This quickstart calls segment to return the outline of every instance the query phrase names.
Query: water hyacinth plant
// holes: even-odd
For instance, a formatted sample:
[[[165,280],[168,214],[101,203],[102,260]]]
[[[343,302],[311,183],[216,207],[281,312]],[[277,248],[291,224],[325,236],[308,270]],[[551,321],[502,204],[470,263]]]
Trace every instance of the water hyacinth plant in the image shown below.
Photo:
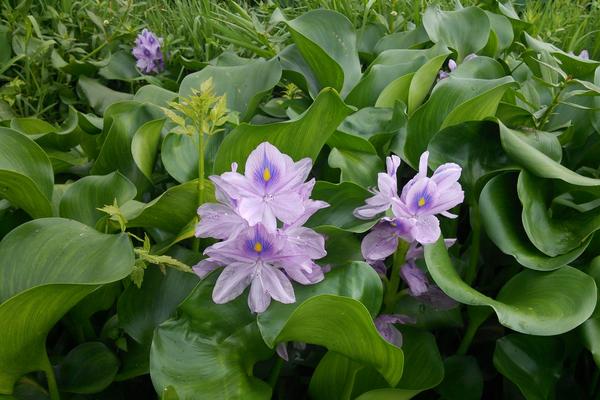
[[[600,67],[592,42],[575,38],[563,49],[540,38],[522,10],[505,1],[445,10],[434,6],[412,12],[400,2],[318,2],[333,9],[288,8],[279,1],[252,7],[235,3],[144,2],[150,15],[181,13],[181,23],[127,16],[143,6],[115,1],[106,10],[82,1],[82,25],[64,18],[66,2],[41,4],[48,17],[31,16],[26,6],[11,7],[0,24],[0,62],[5,85],[0,94],[0,399],[214,399],[223,400],[548,399],[596,399],[600,394],[599,326],[597,281],[600,277]],[[47,75],[34,73],[43,65],[52,69],[60,96],[34,102],[21,88],[47,83]],[[54,104],[53,119],[42,120],[44,104]],[[156,31],[143,30],[130,52],[142,20]]]

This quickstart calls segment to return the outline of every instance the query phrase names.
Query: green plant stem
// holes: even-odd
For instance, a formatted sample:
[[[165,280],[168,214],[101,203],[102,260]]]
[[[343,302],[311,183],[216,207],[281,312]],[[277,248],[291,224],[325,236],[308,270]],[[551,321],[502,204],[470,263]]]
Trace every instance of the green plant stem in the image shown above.
[[[470,213],[471,235],[472,239],[471,242],[469,262],[465,275],[465,281],[468,285],[472,284],[476,277],[479,258],[480,243],[481,237],[481,223],[478,202],[475,200],[471,202]]]
[[[550,104],[540,119],[540,121],[537,126],[538,129],[543,129],[553,112],[560,102],[560,97],[566,87],[567,80],[561,82],[560,87],[558,91],[554,96]]]
[[[284,360],[282,358],[278,357],[272,369],[268,379],[268,384],[272,387],[274,388],[276,384],[280,374],[283,364]]]
[[[204,132],[200,129],[198,129],[198,193],[198,208],[204,203],[204,183],[203,185],[205,171],[204,152]],[[200,238],[195,238],[192,245],[192,250],[198,252],[200,245]]]
[[[481,323],[477,323],[476,321],[470,320],[465,333],[463,337],[456,353],[458,355],[465,355],[467,352],[476,333]]]
[[[409,244],[403,240],[399,240],[397,249],[393,256],[392,269],[390,278],[386,287],[386,291],[384,297],[384,313],[393,313],[396,302],[398,298],[397,294],[400,283],[400,268],[405,263],[405,259]]]
[[[46,365],[43,369],[46,375],[48,387],[49,392],[51,400],[60,400],[60,396],[57,384],[52,366],[46,357]]]

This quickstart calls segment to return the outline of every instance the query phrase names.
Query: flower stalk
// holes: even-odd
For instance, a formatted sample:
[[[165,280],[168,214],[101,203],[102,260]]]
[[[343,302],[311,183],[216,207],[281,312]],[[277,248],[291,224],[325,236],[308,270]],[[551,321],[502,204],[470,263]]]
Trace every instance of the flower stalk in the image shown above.
[[[409,244],[403,240],[399,240],[397,249],[393,256],[392,269],[390,278],[386,287],[386,292],[384,297],[385,313],[393,313],[398,296],[397,295],[400,283],[400,269],[405,262]]]

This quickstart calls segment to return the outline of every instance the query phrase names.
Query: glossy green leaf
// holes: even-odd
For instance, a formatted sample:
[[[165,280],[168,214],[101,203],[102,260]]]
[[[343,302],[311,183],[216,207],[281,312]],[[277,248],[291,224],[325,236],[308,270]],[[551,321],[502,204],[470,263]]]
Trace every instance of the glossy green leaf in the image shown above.
[[[518,332],[535,335],[555,335],[569,331],[584,322],[593,312],[596,301],[596,288],[593,278],[574,268],[566,266],[550,272],[541,272],[530,270],[524,270],[508,281],[500,291],[496,299],[492,299],[469,286],[462,280],[454,268],[441,237],[435,244],[425,246],[425,258],[429,272],[436,283],[448,296],[464,304],[490,307],[495,311],[500,323]]]
[[[262,339],[256,324],[256,317],[249,312],[246,295],[241,295],[235,300],[224,305],[215,304],[212,300],[212,292],[217,274],[212,274],[200,283],[178,309],[178,316],[163,323],[155,331],[150,354],[150,373],[156,392],[161,393],[171,385],[181,400],[194,399],[201,393],[203,397],[228,400],[233,399],[268,400],[271,396],[271,388],[264,382],[252,376],[252,367],[258,361],[270,358],[274,351],[267,348]]]
[[[517,169],[502,150],[497,124],[490,121],[467,122],[448,127],[435,134],[428,145],[429,154],[429,166],[434,169],[447,162],[454,162],[462,167],[461,178],[461,183],[468,193],[476,196],[485,180],[495,173],[507,170]]]
[[[445,373],[444,380],[436,390],[441,394],[443,399],[448,400],[476,400],[481,399],[483,388],[483,376],[475,358],[471,356],[461,356],[455,355],[444,360],[444,369]]]
[[[513,28],[508,18],[502,15],[494,13],[489,11],[485,11],[491,27],[490,36],[485,50],[489,50],[490,56],[495,57],[499,55],[503,51],[509,48],[513,42],[514,36]],[[493,37],[494,46],[490,46],[490,43]]]
[[[537,148],[531,145],[527,138],[527,134],[516,131],[508,128],[499,122],[502,146],[510,157],[516,162],[532,173],[543,178],[559,179],[574,185],[585,186],[596,186],[600,185],[600,179],[595,179],[581,175],[561,165],[556,159],[549,156],[548,152],[544,152]]]
[[[81,179],[68,186],[60,201],[60,213],[61,217],[73,219],[81,222],[94,228],[97,221],[106,214],[97,209],[108,205],[112,205],[115,200],[119,206],[134,198],[137,192],[135,186],[126,178],[118,172],[114,172],[107,175],[99,176],[89,176]]]
[[[382,161],[377,154],[372,154],[343,149],[333,148],[330,153],[328,160],[329,166],[333,168],[337,168],[341,169],[340,182],[353,182],[364,187],[371,187],[376,183],[377,173],[384,169]]]
[[[187,75],[180,84],[179,97],[188,97],[193,94],[192,90],[200,90],[201,83],[212,78],[216,95],[226,95],[228,110],[240,113],[241,119],[245,121],[251,118],[260,101],[279,81],[281,77],[281,66],[277,58],[266,61],[256,60],[243,65],[227,66],[207,66],[200,71]]]
[[[110,105],[114,103],[127,100],[131,100],[133,96],[129,93],[117,92],[101,84],[96,80],[85,76],[81,76],[77,84],[78,89],[89,104],[98,114],[102,115]]]
[[[325,89],[319,95],[311,106],[302,116],[295,120],[264,125],[255,125],[243,124],[238,127],[228,134],[219,148],[215,159],[214,172],[219,173],[230,170],[232,162],[236,162],[242,167],[248,156],[260,143],[267,141],[274,145],[282,152],[287,154],[295,160],[305,157],[316,158],[322,147],[336,128],[351,111],[341,100],[335,91],[331,89]]]
[[[102,342],[86,342],[72,349],[59,364],[57,370],[57,381],[60,389],[66,392],[83,394],[96,393],[101,391],[110,385],[115,377],[119,366],[119,361],[115,354],[110,350]]]
[[[342,14],[328,10],[315,10],[304,14],[287,23],[292,38],[305,61],[309,66],[319,82],[319,89],[330,87],[338,91],[342,97],[346,96],[359,80],[361,75],[361,70],[356,41],[356,34],[350,21]]]
[[[414,29],[403,32],[396,32],[382,37],[377,43],[375,47],[375,52],[380,53],[386,50],[393,49],[405,49],[420,48],[431,40],[422,24],[418,24]]]
[[[411,390],[395,389],[387,388],[389,389],[378,389],[371,391],[365,393],[356,398],[356,400],[409,400],[415,396],[415,392]]]
[[[441,11],[439,8],[429,7],[425,12],[423,16],[423,24],[428,35],[434,43],[441,43],[451,48],[455,49],[458,53],[458,60],[461,61],[470,53],[475,53],[486,46],[490,30],[490,22],[485,12],[479,8],[475,7],[462,8],[456,11]]]
[[[158,151],[159,144],[161,137],[161,133],[164,123],[164,119],[159,119],[155,120],[149,121],[139,127],[134,134],[131,143],[131,152],[135,163],[137,167],[144,175],[148,181],[152,182],[152,174]]]
[[[577,259],[585,250],[590,242],[591,237],[585,240],[583,244],[570,252],[554,257],[550,257],[539,250],[531,243],[523,227],[521,218],[522,207],[516,194],[516,178],[510,174],[505,174],[493,178],[488,182],[482,191],[479,200],[480,211],[483,225],[488,236],[501,251],[514,257],[521,265],[536,270],[547,271],[559,268]]]
[[[553,398],[554,388],[559,378],[562,367],[564,349],[560,339],[553,337],[540,337],[512,334],[497,340],[493,358],[494,364],[497,370],[510,380],[517,385],[527,400],[543,400]]]
[[[360,369],[364,368],[363,364],[352,360],[334,351],[328,351],[320,361],[315,370],[310,381],[309,392],[312,398],[316,400],[347,400],[351,398],[355,378]]]
[[[47,217],[52,215],[51,201],[52,197],[54,180],[52,166],[44,151],[34,142],[26,136],[11,129],[0,128],[0,197],[8,200],[15,206],[21,208],[34,218]]]
[[[135,94],[133,100],[140,102],[147,102],[163,107],[167,107],[169,102],[177,100],[178,94],[171,91],[155,85],[145,85],[140,88]]]
[[[258,316],[258,326],[267,345],[273,346],[278,342],[301,341],[325,346],[330,350],[344,355],[356,361],[363,362],[377,369],[391,384],[395,384],[402,374],[403,356],[402,351],[381,338],[374,326],[371,315],[378,311],[381,303],[382,289],[378,276],[368,264],[361,262],[354,262],[338,268],[328,273],[325,280],[315,285],[296,287],[296,303],[287,305],[279,303],[272,304],[268,310]]]
[[[335,184],[324,181],[318,181],[315,186],[312,193],[311,198],[326,201],[330,206],[319,211],[311,217],[306,225],[311,227],[328,226],[333,226],[347,231],[356,232],[364,232],[371,228],[377,221],[366,221],[358,219],[353,215],[353,211],[358,207],[364,205],[364,200],[372,195],[368,190],[350,182],[343,182],[339,184]]]
[[[197,284],[198,280],[196,275],[182,272],[171,268],[166,269],[166,273],[162,273],[158,267],[150,267],[145,273],[141,289],[134,285],[127,287],[119,299],[117,309],[120,326],[132,337],[140,343],[150,343],[155,327],[169,318],[177,307]]]
[[[132,202],[124,207],[123,212],[128,220],[128,227],[158,228],[170,233],[176,234],[192,220],[196,217],[196,210],[198,206],[198,180],[194,180],[183,184],[171,187],[159,196],[155,198],[147,204],[136,202]],[[214,189],[212,185],[209,181],[204,181],[204,198],[206,202],[214,202]]]
[[[382,90],[377,99],[375,105],[377,107],[393,107],[396,102],[399,101],[405,104],[408,104],[409,91],[414,74],[415,73],[409,73],[411,74],[404,75],[392,81]]]
[[[517,188],[519,198],[523,206],[522,219],[524,228],[531,242],[542,252],[553,257],[571,252],[589,242],[589,236],[600,228],[600,209],[596,208],[586,212],[581,212],[572,209],[559,213],[553,213],[550,208],[553,197],[554,182],[542,179],[523,170],[519,176]]]
[[[145,125],[146,123],[163,117],[161,110],[156,106],[146,103],[140,103],[132,101],[116,103],[107,109],[105,113],[103,140],[100,152],[91,170],[91,174],[102,175],[117,170],[127,177],[138,188],[138,198],[151,184],[146,175],[151,172],[150,164],[156,151],[153,147],[158,145],[157,128],[156,124]]]
[[[26,373],[37,370],[49,370],[49,363],[45,351],[46,334],[64,314],[80,300],[103,284],[117,281],[129,275],[134,263],[133,249],[127,236],[102,234],[76,221],[54,218],[35,220],[21,225],[4,238],[0,244],[0,268],[5,279],[0,280],[0,319],[12,321],[0,332],[0,393],[11,393],[15,381]]]
[[[437,77],[439,71],[450,52],[447,48],[442,48],[441,54],[438,55],[429,60],[416,71],[410,83],[407,106],[409,114],[412,114],[422,103],[424,101]]]
[[[415,167],[422,152],[425,151],[432,137],[441,129],[464,122],[481,120],[494,115],[501,99],[507,89],[515,85],[514,80],[510,77],[489,80],[466,78],[459,78],[451,76],[436,85],[428,101],[417,110],[409,120],[406,141],[404,145],[404,155],[411,166]]]

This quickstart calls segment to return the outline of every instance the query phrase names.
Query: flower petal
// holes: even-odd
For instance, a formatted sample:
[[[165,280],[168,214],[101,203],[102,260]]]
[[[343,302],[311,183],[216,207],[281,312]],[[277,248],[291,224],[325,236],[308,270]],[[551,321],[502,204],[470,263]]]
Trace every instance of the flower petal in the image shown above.
[[[383,260],[395,252],[397,248],[399,239],[395,229],[387,222],[380,222],[364,237],[361,246],[361,252],[366,261]]]
[[[415,238],[419,243],[424,244],[429,244],[434,243],[438,239],[441,234],[439,225],[439,221],[436,216],[430,215],[425,215],[418,218],[412,232]]]
[[[211,272],[219,268],[223,265],[222,263],[210,258],[202,260],[192,268],[194,272],[201,280],[205,277]]]
[[[214,302],[218,304],[223,304],[228,302],[239,296],[250,283],[251,276],[255,269],[255,265],[241,262],[237,262],[229,265],[223,270],[216,282],[213,291],[212,297]]]
[[[273,299],[285,304],[294,303],[296,300],[292,284],[286,276],[277,268],[267,265],[263,265],[256,279],[261,279],[263,287]]]
[[[225,205],[212,203],[206,203],[198,208],[198,215],[201,217],[199,223],[196,227],[195,236],[204,238],[211,237],[219,239],[227,239],[237,234],[248,226],[245,220],[230,207]]]

